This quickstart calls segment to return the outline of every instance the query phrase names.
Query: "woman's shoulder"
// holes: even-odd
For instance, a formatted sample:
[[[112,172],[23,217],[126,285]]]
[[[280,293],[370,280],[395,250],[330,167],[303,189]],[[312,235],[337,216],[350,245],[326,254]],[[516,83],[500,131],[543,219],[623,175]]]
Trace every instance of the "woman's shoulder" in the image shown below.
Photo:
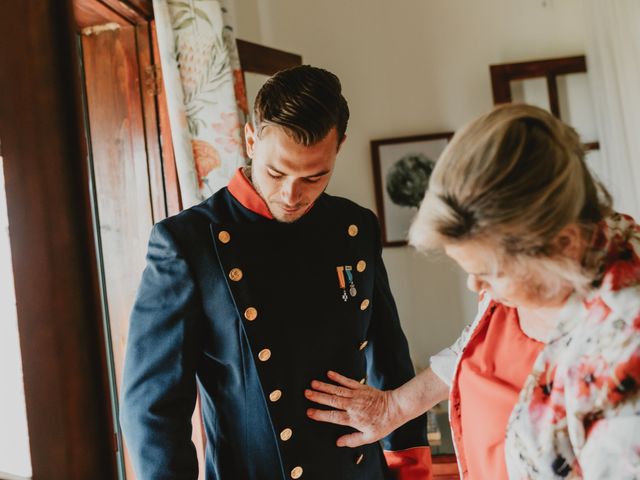
[[[630,403],[637,406],[640,401],[638,394],[640,387],[640,287],[621,289],[616,292],[602,292],[584,303],[585,315],[565,337],[559,339],[550,349],[546,364],[556,366],[556,382],[564,391],[564,395],[567,400],[567,409],[573,411],[577,418],[594,414],[605,416],[609,416]]]
[[[640,227],[631,216],[615,213],[601,222],[596,232],[591,249],[599,266],[595,283],[597,292],[615,292],[640,286]]]
[[[598,243],[603,258],[600,279],[595,284],[593,289],[583,302],[583,312],[580,321],[574,323],[570,338],[576,342],[585,341],[591,346],[582,351],[588,352],[593,349],[607,351],[622,343],[637,340],[640,333],[640,228],[630,216],[619,214],[615,214],[603,221],[603,226],[599,233],[602,238]]]

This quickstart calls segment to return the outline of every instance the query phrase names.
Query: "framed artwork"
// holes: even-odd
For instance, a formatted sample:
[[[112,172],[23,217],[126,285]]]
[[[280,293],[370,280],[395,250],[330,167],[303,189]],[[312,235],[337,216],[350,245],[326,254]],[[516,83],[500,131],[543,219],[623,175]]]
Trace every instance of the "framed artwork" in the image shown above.
[[[371,148],[375,187],[377,211],[382,231],[383,246],[403,246],[407,244],[408,230],[427,189],[429,179],[435,163],[453,135],[453,131],[441,133],[375,140],[371,141]]]

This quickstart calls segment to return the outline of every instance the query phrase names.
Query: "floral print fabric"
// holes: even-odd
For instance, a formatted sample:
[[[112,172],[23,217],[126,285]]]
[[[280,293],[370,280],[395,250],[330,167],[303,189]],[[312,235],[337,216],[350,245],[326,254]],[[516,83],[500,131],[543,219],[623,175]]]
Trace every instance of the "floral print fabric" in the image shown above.
[[[573,299],[551,340],[539,355],[521,393],[510,419],[506,441],[506,458],[509,475],[511,479],[614,479],[619,480],[640,478],[640,228],[631,217],[616,214],[601,223],[589,254],[595,257],[600,268],[594,291],[584,300]]]
[[[175,156],[184,209],[205,199],[227,184],[238,168],[246,164],[242,131],[248,110],[243,78],[234,37],[231,18],[225,0],[153,0],[155,19]]]

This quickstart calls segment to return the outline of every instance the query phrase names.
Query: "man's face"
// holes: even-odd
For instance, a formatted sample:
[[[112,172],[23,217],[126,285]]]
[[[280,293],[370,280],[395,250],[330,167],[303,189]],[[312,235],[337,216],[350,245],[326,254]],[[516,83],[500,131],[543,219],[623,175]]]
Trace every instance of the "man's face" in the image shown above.
[[[256,190],[264,200],[273,216],[276,220],[289,223],[298,220],[324,191],[332,175],[338,150],[337,131],[334,127],[324,139],[312,146],[305,146],[297,143],[279,126],[266,125],[257,136],[252,125],[247,123],[245,130],[247,152],[252,161],[251,180]]]

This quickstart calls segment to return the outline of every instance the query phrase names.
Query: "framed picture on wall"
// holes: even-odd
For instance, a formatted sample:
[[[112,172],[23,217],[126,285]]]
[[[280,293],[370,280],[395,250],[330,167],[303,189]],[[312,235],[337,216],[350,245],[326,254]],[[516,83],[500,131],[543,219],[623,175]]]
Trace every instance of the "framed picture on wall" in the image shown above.
[[[407,244],[407,237],[410,224],[417,211],[426,191],[431,172],[437,160],[452,136],[453,132],[440,133],[375,140],[371,141],[371,148],[378,217],[381,225],[383,242],[383,246],[403,246]]]

